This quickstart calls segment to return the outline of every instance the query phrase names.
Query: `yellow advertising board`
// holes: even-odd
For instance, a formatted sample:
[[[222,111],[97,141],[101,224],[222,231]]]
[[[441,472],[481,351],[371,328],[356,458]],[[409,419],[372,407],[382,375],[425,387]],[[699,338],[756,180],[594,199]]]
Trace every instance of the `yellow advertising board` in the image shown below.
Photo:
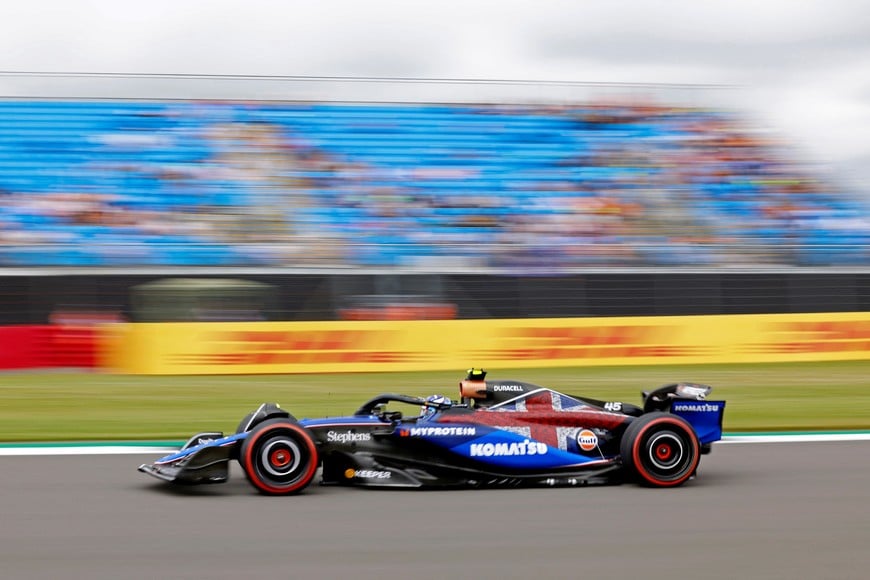
[[[679,364],[870,359],[870,312],[770,315],[472,320],[211,323],[133,323],[114,328],[106,364],[112,370],[136,374],[235,374],[448,370],[477,366],[503,369],[550,366]]]

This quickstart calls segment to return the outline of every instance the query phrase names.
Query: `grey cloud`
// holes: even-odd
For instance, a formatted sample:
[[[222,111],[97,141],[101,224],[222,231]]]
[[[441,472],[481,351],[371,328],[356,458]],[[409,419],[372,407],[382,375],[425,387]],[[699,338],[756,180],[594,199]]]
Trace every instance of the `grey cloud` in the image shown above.
[[[867,65],[870,61],[870,30],[866,39],[852,40],[841,38],[828,43],[819,41],[809,44],[797,41],[782,42],[777,44],[741,43],[714,41],[683,41],[678,39],[647,37],[578,38],[572,35],[551,35],[534,44],[530,57],[543,60],[552,59],[564,62],[586,59],[608,63],[615,66],[628,65],[632,67],[674,65],[689,67],[715,67],[732,78],[762,75],[783,76],[803,75],[810,71],[835,67]]]

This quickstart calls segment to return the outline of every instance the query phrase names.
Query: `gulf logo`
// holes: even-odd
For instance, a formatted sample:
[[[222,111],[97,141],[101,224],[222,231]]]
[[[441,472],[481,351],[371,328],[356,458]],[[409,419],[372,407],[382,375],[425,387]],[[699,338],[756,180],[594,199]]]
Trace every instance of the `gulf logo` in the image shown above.
[[[598,445],[598,436],[592,431],[588,429],[582,429],[577,433],[576,438],[577,443],[580,449],[587,452],[595,449]]]

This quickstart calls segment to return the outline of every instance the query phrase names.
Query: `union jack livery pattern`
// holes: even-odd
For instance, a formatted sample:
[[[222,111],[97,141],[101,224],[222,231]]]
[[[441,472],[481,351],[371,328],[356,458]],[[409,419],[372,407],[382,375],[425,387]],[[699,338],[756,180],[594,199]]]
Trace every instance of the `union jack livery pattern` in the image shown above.
[[[628,417],[622,414],[608,412],[580,401],[572,397],[544,388],[534,391],[520,395],[474,414],[470,421],[531,438],[564,451],[572,447],[568,442],[576,442],[579,434],[584,431],[598,430],[614,430],[628,421]],[[437,421],[458,422],[457,418],[449,416],[441,416]]]

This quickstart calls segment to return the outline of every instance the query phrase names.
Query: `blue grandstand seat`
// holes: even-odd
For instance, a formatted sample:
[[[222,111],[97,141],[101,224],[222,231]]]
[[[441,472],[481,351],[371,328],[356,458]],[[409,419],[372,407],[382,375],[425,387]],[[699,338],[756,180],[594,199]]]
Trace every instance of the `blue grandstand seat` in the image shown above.
[[[351,260],[358,265],[399,265],[428,256],[479,255],[473,244],[420,243],[429,228],[448,238],[489,234],[512,227],[505,217],[527,215],[539,220],[569,219],[571,202],[605,195],[647,207],[647,181],[663,178],[674,203],[697,224],[716,224],[721,236],[736,234],[773,247],[794,241],[787,225],[760,218],[768,201],[782,195],[766,192],[763,158],[722,161],[717,174],[673,184],[670,154],[687,147],[704,121],[726,122],[727,115],[691,108],[643,116],[615,103],[609,110],[587,107],[560,109],[479,105],[350,103],[223,103],[89,100],[0,100],[0,195],[14,194],[15,203],[0,204],[0,222],[33,233],[63,233],[75,242],[4,248],[0,261],[33,265],[122,264],[215,265],[255,263],[260,260],[239,247],[193,236],[153,239],[126,225],[74,226],[40,207],[40,195],[89,193],[105,194],[107,203],[136,215],[140,212],[199,212],[206,218],[211,211],[263,214],[263,204],[277,200],[275,214],[301,227],[349,236]],[[807,246],[798,259],[805,263],[866,263],[863,248],[870,237],[861,230],[840,232],[801,232]],[[701,264],[715,263],[715,255],[701,244],[683,245],[666,237],[635,250],[650,263]],[[845,215],[864,212],[853,201],[822,189],[801,195],[801,201]],[[382,209],[380,191],[417,198],[413,210]],[[389,229],[402,229],[404,234],[390,237],[360,234],[392,210]],[[656,215],[643,216],[639,221],[622,220],[617,231],[639,227],[635,240],[656,222]],[[456,227],[457,222],[476,216],[492,216],[496,225]],[[486,196],[484,207],[460,207],[455,196]],[[256,134],[261,127],[272,127],[283,141],[279,147]],[[623,150],[635,153],[612,164],[607,156]],[[581,118],[599,113],[612,116],[605,122]],[[553,252],[566,264],[580,264],[563,252]],[[211,170],[199,175],[188,171],[206,164]],[[587,257],[589,264],[605,258]]]

